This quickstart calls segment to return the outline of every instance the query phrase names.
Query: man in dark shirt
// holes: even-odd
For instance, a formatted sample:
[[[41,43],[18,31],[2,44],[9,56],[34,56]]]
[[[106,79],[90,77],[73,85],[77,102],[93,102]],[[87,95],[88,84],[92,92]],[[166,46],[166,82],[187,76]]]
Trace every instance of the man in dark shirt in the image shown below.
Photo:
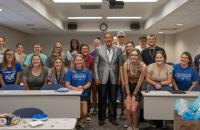
[[[154,34],[148,34],[147,37],[147,42],[149,46],[150,47],[145,48],[141,53],[141,56],[145,64],[148,65],[155,62],[155,55],[157,51],[164,51],[164,52],[166,51],[162,48],[158,46],[156,46],[156,35]]]

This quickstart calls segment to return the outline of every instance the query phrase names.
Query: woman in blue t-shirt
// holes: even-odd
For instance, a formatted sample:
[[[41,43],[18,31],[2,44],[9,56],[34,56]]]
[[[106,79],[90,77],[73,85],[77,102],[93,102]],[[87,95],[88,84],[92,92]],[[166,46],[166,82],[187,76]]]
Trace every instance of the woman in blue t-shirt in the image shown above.
[[[1,65],[0,66],[0,82],[1,86],[9,84],[19,84],[20,80],[21,70],[22,72],[21,66],[20,64],[16,62],[15,55],[14,51],[10,49],[7,49],[4,53],[3,57],[3,61]]]
[[[90,89],[92,79],[91,74],[89,69],[85,67],[85,65],[83,57],[81,54],[76,54],[74,57],[74,64],[71,69],[69,69],[65,75],[64,79],[65,83],[65,87],[66,87],[72,90],[78,91],[82,91],[80,106],[81,104],[81,108],[80,113],[81,113],[79,123],[78,122],[79,127],[85,127],[85,118],[87,114],[87,103],[89,99],[88,93],[89,87]]]
[[[188,52],[183,52],[181,55],[180,59],[180,63],[179,64],[175,64],[173,67],[173,86],[175,90],[190,91],[198,85],[198,81],[199,77],[197,72],[192,68],[192,58],[190,53]]]

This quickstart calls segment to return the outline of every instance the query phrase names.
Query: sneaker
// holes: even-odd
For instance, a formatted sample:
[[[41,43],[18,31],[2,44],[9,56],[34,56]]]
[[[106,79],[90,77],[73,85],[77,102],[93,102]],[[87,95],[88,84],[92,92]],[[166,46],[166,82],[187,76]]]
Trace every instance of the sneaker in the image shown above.
[[[91,119],[92,120],[90,116],[87,116],[85,122],[89,123],[90,121],[91,123]]]
[[[124,128],[128,128],[128,125],[126,124],[123,125]]]
[[[85,128],[85,125],[83,120],[79,120],[77,124],[77,126],[81,128]]]
[[[129,126],[127,129],[128,130],[135,130],[133,128]]]
[[[97,110],[93,110],[92,115],[95,116],[97,115]]]

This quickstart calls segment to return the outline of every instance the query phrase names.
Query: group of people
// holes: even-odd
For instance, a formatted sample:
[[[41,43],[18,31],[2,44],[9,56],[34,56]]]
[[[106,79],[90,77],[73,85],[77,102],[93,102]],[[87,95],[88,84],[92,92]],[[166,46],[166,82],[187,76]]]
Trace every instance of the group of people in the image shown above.
[[[180,57],[180,63],[174,65],[167,62],[167,57],[164,49],[156,45],[156,34],[150,34],[140,37],[139,40],[140,44],[136,47],[133,41],[126,41],[126,37],[125,32],[119,31],[116,37],[110,32],[105,32],[104,37],[104,44],[101,43],[99,38],[94,39],[94,49],[90,51],[89,45],[86,43],[80,44],[77,39],[72,39],[70,45],[69,51],[64,51],[61,42],[56,42],[53,47],[52,51],[49,57],[41,52],[41,45],[38,43],[33,44],[34,52],[28,55],[24,54],[23,49],[23,44],[18,43],[16,47],[16,53],[14,50],[5,48],[5,38],[0,36],[0,81],[1,87],[6,87],[7,85],[14,84],[18,85],[22,82],[25,90],[39,90],[48,83],[61,85],[75,91],[82,91],[80,98],[80,117],[78,121],[78,126],[83,128],[85,125],[85,121],[90,121],[90,106],[91,92],[92,94],[93,110],[92,114],[96,115],[98,110],[98,122],[100,126],[104,125],[107,114],[106,110],[108,105],[108,121],[114,125],[119,125],[116,119],[117,115],[117,91],[120,91],[121,103],[121,111],[120,116],[124,116],[124,109],[127,109],[128,130],[137,130],[140,112],[141,100],[142,97],[141,90],[161,90],[165,91],[176,90],[191,91],[198,88],[199,77],[200,57],[198,54],[195,58],[194,67],[191,55],[189,52],[183,52]],[[97,94],[98,96],[98,106],[97,103]]]

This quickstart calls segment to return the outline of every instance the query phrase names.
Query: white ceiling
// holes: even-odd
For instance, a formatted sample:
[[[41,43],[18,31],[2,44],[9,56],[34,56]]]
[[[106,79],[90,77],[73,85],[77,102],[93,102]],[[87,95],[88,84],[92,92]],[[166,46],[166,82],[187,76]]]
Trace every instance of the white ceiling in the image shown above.
[[[96,5],[102,5],[102,9],[95,9],[83,10],[80,8],[80,4],[55,3],[50,0],[0,0],[0,8],[4,9],[0,14],[0,25],[6,26],[12,28],[19,30],[23,32],[35,34],[38,33],[62,33],[71,32],[64,26],[68,22],[77,22],[78,26],[77,32],[92,32],[99,31],[99,25],[104,22],[108,24],[108,30],[112,31],[123,30],[133,33],[157,32],[162,31],[165,33],[177,33],[190,28],[200,25],[200,0],[160,0],[155,3],[125,3],[124,9],[109,9],[108,1],[104,0],[101,4]],[[143,18],[140,20],[110,20],[104,19],[108,16],[140,16]],[[79,20],[73,21],[67,20],[67,17],[71,17],[74,16],[80,17],[87,16],[101,16],[104,18],[102,20]],[[130,30],[130,22],[140,22],[143,26],[143,28],[139,30]],[[178,23],[183,23],[184,25],[180,27],[176,25]],[[177,29],[175,30],[168,30],[170,29]]]

